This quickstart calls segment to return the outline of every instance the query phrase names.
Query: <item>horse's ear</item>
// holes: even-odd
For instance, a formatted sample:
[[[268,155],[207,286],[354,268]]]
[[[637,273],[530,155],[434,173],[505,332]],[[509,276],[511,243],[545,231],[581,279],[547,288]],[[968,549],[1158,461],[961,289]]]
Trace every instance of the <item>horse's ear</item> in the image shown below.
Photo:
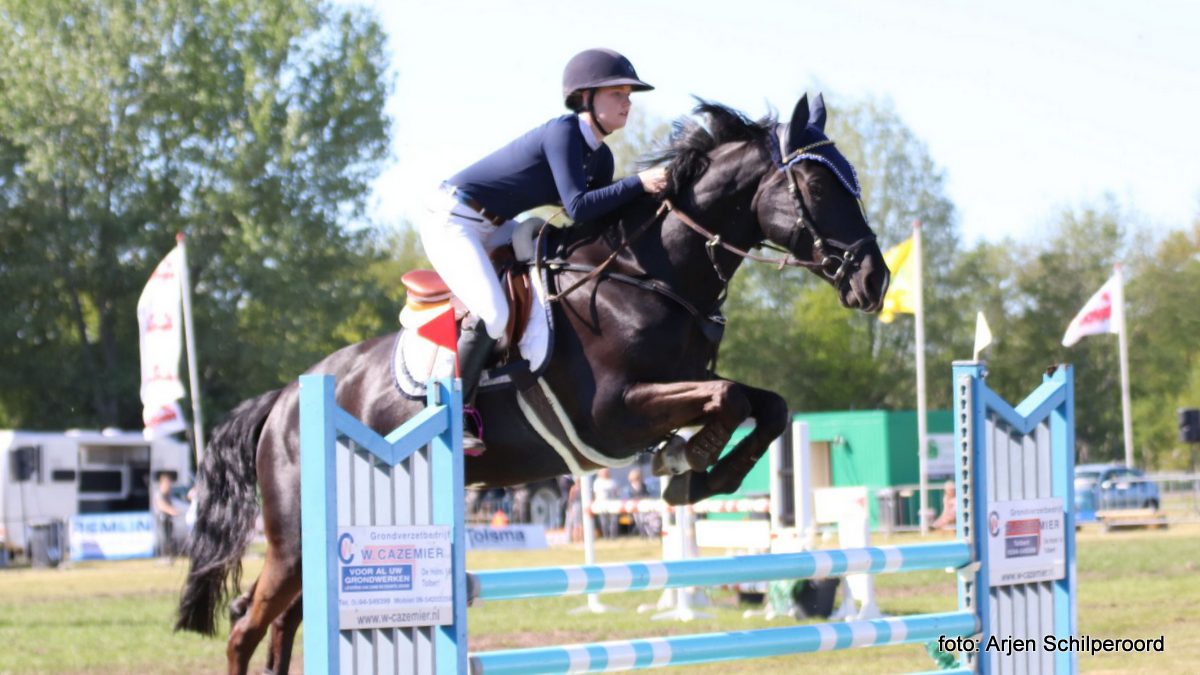
[[[794,150],[802,145],[802,140],[805,129],[809,121],[810,115],[807,97],[807,93],[800,98],[793,112],[789,126],[787,141],[785,151],[785,155],[790,153]]]
[[[809,123],[824,132],[826,118],[826,110],[823,98],[823,94],[818,93],[813,102],[810,114]]]

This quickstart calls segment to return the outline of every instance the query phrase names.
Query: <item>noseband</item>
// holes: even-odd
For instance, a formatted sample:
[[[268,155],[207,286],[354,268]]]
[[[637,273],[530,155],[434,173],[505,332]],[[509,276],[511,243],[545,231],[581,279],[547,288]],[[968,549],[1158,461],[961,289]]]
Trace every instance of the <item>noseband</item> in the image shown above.
[[[782,161],[780,169],[786,173],[788,178],[788,191],[796,211],[796,221],[787,247],[789,252],[795,249],[802,231],[806,231],[812,239],[814,248],[821,257],[820,263],[804,265],[815,270],[835,285],[839,285],[848,272],[859,267],[862,263],[861,250],[866,244],[876,241],[876,235],[871,233],[849,244],[830,238],[822,237],[816,228],[813,220],[809,215],[801,195],[796,172],[792,170],[792,165],[800,161],[815,148],[834,144],[833,140],[824,140],[799,148]]]

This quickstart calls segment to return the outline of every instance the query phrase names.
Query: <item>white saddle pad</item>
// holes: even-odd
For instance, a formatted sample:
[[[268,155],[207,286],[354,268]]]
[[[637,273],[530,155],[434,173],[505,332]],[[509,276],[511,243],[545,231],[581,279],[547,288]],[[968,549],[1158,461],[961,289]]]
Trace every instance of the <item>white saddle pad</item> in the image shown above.
[[[393,360],[393,370],[397,386],[403,395],[415,399],[424,399],[426,395],[426,384],[431,378],[454,377],[454,353],[438,346],[417,334],[416,326],[407,326],[402,323],[402,328],[396,341]],[[552,328],[551,310],[547,297],[544,277],[531,273],[532,299],[533,304],[527,326],[517,347],[522,357],[529,362],[529,372],[535,376],[543,370],[548,360],[552,341]],[[480,391],[506,386],[512,383],[512,378],[505,374],[495,374],[490,370],[484,372],[480,382]]]

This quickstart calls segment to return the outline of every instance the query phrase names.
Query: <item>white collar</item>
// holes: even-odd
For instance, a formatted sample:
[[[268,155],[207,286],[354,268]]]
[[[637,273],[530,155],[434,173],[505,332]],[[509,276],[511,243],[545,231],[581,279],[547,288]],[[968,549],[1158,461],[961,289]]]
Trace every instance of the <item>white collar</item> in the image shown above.
[[[594,151],[598,149],[603,143],[601,140],[597,139],[594,132],[591,127],[583,117],[579,115],[578,119],[581,130],[586,143]]]

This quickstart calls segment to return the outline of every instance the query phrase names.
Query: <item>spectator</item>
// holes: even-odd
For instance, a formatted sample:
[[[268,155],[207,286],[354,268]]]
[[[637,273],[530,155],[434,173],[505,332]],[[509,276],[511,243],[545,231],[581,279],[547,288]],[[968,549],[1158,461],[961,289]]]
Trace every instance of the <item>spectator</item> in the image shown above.
[[[556,527],[564,527],[570,511],[570,492],[575,483],[573,476],[569,474],[557,476],[556,481],[559,497],[560,495],[559,509],[555,516]]]
[[[576,543],[582,541],[583,537],[582,530],[582,515],[581,490],[579,482],[573,482],[570,486],[567,499],[567,504],[565,522],[565,528],[571,543]]]
[[[646,538],[658,536],[661,529],[661,515],[653,511],[648,512],[637,512],[633,514],[634,527],[639,535]],[[627,475],[628,485],[623,491],[623,498],[631,500],[649,499],[652,495],[648,487],[643,480],[640,469],[634,468]]]
[[[180,514],[172,503],[171,492],[174,481],[170,472],[163,471],[158,474],[158,489],[155,495],[155,503],[157,532],[158,556],[172,558],[176,553],[174,539],[174,518]]]
[[[650,497],[650,491],[643,480],[641,472],[639,468],[634,468],[629,471],[627,478],[628,484],[623,490],[623,498],[635,500],[642,499]]]
[[[187,498],[189,505],[185,517],[185,522],[188,527],[189,532],[194,526],[197,518],[198,508],[198,500],[197,502],[198,493],[197,486],[193,485],[187,492]]]
[[[615,500],[617,496],[617,483],[612,479],[610,468],[601,468],[593,482],[593,500],[597,502]],[[618,535],[619,519],[618,514],[612,513],[605,513],[598,516],[601,531],[603,538],[614,538]]]
[[[943,508],[942,512],[932,524],[932,529],[956,529],[956,501],[955,483],[951,480],[947,480],[943,486]]]

